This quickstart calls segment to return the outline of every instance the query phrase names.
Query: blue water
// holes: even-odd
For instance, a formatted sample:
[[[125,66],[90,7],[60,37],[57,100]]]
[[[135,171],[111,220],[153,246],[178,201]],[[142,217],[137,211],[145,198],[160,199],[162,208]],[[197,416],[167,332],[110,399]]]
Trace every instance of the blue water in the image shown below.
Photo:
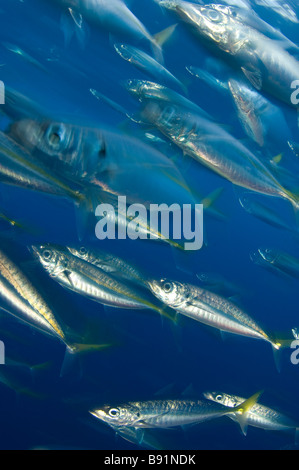
[[[97,422],[88,414],[91,404],[117,403],[157,398],[180,398],[192,384],[192,398],[198,398],[205,390],[218,390],[246,397],[264,389],[263,403],[288,414],[299,422],[299,367],[290,363],[290,349],[284,352],[281,374],[276,370],[270,346],[264,342],[240,338],[230,338],[224,341],[192,320],[184,319],[177,328],[153,313],[106,308],[76,294],[66,291],[52,280],[33,262],[27,246],[34,243],[54,242],[69,245],[78,243],[74,211],[71,203],[1,184],[0,205],[12,219],[19,220],[31,231],[12,230],[2,221],[3,247],[35,283],[64,322],[79,332],[92,331],[96,340],[114,342],[115,346],[105,351],[84,356],[74,373],[61,378],[60,370],[64,355],[64,346],[3,314],[1,318],[0,339],[5,342],[7,358],[32,365],[46,365],[30,374],[27,368],[6,365],[10,387],[0,383],[1,449],[62,448],[107,449],[139,449],[134,445],[120,438],[107,426]],[[139,107],[120,84],[130,78],[148,79],[145,75],[120,58],[114,51],[108,33],[90,26],[86,46],[82,49],[74,37],[67,48],[60,26],[61,10],[54,2],[43,0],[1,1],[0,63],[0,80],[40,105],[48,116],[118,132],[125,118],[94,98],[89,91],[92,87],[134,112]],[[263,269],[250,261],[250,252],[260,247],[276,248],[298,257],[298,239],[290,232],[279,230],[247,214],[238,203],[238,195],[230,183],[180,154],[175,160],[190,188],[205,196],[221,186],[224,191],[216,206],[228,217],[224,222],[205,215],[205,247],[197,252],[188,253],[185,258],[165,245],[143,241],[109,242],[105,246],[158,278],[167,277],[197,284],[196,274],[207,272],[220,274],[242,290],[240,304],[269,331],[286,334],[299,325],[298,308],[298,279],[285,279]],[[186,72],[185,67],[191,65],[202,67],[210,55],[181,23],[165,49],[166,67],[188,86],[188,98],[205,109],[240,139],[246,139],[232,105]],[[158,432],[159,438],[165,449],[280,449],[295,445],[293,434],[271,432],[250,428],[246,439],[232,420],[224,419],[183,430]],[[129,6],[151,33],[159,32],[176,21],[151,0],[131,1]],[[259,9],[264,19],[287,34],[294,42],[298,41],[298,26],[283,21],[269,10]],[[294,224],[294,215],[288,203],[275,200],[270,202],[287,224]],[[4,43],[15,44],[36,59],[44,69],[38,68],[23,57],[8,50]],[[283,111],[294,136],[296,132],[296,113],[285,105],[275,101]],[[99,246],[92,226],[84,241],[89,246]],[[131,192],[134,181],[128,177],[124,182],[123,193]],[[140,168],[140,178],[150,177]]]

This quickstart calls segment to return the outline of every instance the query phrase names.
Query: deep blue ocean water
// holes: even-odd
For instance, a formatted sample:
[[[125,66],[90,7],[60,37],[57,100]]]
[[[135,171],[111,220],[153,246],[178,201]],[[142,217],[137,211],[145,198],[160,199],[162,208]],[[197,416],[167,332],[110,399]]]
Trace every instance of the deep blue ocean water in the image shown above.
[[[64,347],[55,340],[45,336],[1,313],[0,339],[5,342],[7,358],[33,365],[46,364],[31,374],[24,368],[11,367],[2,374],[10,376],[10,388],[0,382],[1,449],[61,448],[106,449],[139,449],[136,445],[117,437],[109,427],[94,420],[88,413],[91,403],[121,402],[151,399],[159,396],[180,398],[192,384],[192,398],[200,397],[205,390],[219,390],[246,397],[264,389],[263,403],[287,413],[299,422],[299,367],[290,363],[290,350],[284,351],[281,373],[276,370],[270,346],[264,342],[240,338],[230,338],[224,341],[192,320],[184,319],[177,328],[154,313],[107,308],[63,289],[46,275],[39,266],[30,262],[32,258],[27,248],[30,244],[49,242],[68,244],[78,243],[74,213],[71,203],[32,192],[0,184],[0,207],[13,219],[22,221],[32,231],[15,231],[1,223],[3,246],[15,261],[20,263],[64,321],[79,331],[93,331],[98,340],[115,342],[115,346],[105,351],[84,356],[77,371],[61,378],[60,369],[64,355]],[[33,100],[51,117],[119,132],[125,118],[94,98],[89,91],[92,87],[132,111],[139,107],[120,84],[126,79],[147,77],[115,54],[108,33],[89,26],[89,36],[83,49],[74,38],[66,48],[60,26],[61,10],[54,2],[43,0],[1,0],[0,5],[1,30],[0,37],[0,78],[6,85]],[[261,247],[276,248],[298,257],[298,238],[295,234],[294,215],[289,203],[275,199],[269,202],[287,223],[294,226],[294,232],[279,230],[246,213],[238,203],[238,194],[230,183],[180,154],[175,160],[190,188],[204,196],[221,187],[224,191],[216,206],[228,217],[224,222],[204,214],[205,246],[201,251],[189,253],[184,258],[164,244],[141,241],[114,241],[104,245],[158,278],[167,277],[197,284],[196,274],[204,272],[217,273],[241,289],[240,304],[269,331],[287,333],[299,325],[298,306],[298,280],[278,276],[254,264],[249,253]],[[203,67],[210,55],[181,23],[173,38],[165,47],[165,63],[169,70],[188,86],[188,98],[206,110],[241,140],[246,138],[232,105],[186,72],[185,67],[191,65]],[[236,424],[226,418],[180,431],[159,431],[158,436],[165,449],[280,449],[294,446],[294,434],[269,432],[249,427],[247,438],[242,436]],[[177,21],[151,0],[135,0],[128,5],[152,34],[158,32]],[[282,21],[274,12],[259,8],[264,19],[298,42],[298,25]],[[294,136],[297,131],[296,113],[285,105],[275,101],[284,112]],[[10,52],[7,43],[17,46],[42,64],[40,69],[21,55]],[[92,225],[83,243],[95,247],[99,246]],[[124,179],[124,194],[131,191],[134,181],[129,177]],[[273,157],[282,152],[278,145],[273,143]],[[146,172],[140,168],[140,178],[148,178]],[[165,184],[165,180],[157,178],[157,186]]]

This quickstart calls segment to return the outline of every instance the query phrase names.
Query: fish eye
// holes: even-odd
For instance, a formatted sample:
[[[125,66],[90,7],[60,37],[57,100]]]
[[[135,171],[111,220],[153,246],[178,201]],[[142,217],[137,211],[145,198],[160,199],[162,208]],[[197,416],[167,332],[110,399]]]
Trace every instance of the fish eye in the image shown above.
[[[50,250],[45,250],[43,253],[43,257],[46,261],[51,259],[52,255],[52,254]]]
[[[215,22],[219,22],[221,20],[221,16],[220,13],[214,10],[209,10],[208,13],[208,17],[211,21]]]
[[[163,289],[165,293],[170,293],[173,289],[173,287],[171,283],[170,282],[166,282],[165,284],[164,282]]]
[[[81,255],[86,255],[87,253],[87,249],[85,247],[81,247],[80,250],[79,249]]]
[[[217,401],[221,401],[222,399],[222,395],[217,395],[216,398]]]
[[[114,409],[110,409],[109,412],[110,417],[115,418],[119,416],[120,414],[120,413],[119,409],[118,409],[112,408]]]
[[[50,125],[47,130],[47,135],[48,142],[51,147],[58,147],[63,140],[65,131],[64,127],[61,125]]]

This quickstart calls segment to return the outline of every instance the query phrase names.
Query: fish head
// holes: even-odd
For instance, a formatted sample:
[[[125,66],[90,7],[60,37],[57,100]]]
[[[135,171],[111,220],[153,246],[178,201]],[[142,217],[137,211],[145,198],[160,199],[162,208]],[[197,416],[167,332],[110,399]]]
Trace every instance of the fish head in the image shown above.
[[[97,129],[91,129],[69,123],[48,120],[40,121],[25,119],[13,123],[10,128],[10,136],[24,147],[49,164],[49,156],[52,163],[60,162],[81,178],[93,172],[95,168],[101,168],[106,156],[106,142],[103,133]]]
[[[233,18],[226,13],[225,6],[223,9],[217,5],[207,5],[203,6],[186,2],[181,2],[181,4],[176,6],[176,12],[185,22],[189,24],[195,29],[197,34],[199,34],[201,38],[210,42],[216,43],[220,46],[228,43],[230,35],[229,34],[231,25]]]
[[[92,260],[90,258],[90,253],[87,249],[87,248],[83,246],[79,248],[75,248],[69,247],[67,248],[68,250],[72,255],[77,257],[87,262],[92,262]]]
[[[275,250],[268,248],[259,248],[258,251],[258,253],[262,260],[268,263],[274,263],[277,258],[278,254]]]
[[[179,145],[189,145],[195,135],[198,140],[200,137],[200,133],[199,124],[201,117],[181,107],[162,100],[150,100],[143,108],[141,112],[141,117],[146,121],[156,126],[160,131]]]
[[[123,44],[114,44],[114,47],[117,53],[125,60],[130,62],[132,59],[132,52],[130,46]]]
[[[57,250],[53,247],[49,245],[40,245],[38,246],[36,245],[31,247],[31,250],[40,263],[43,267],[50,275],[54,277],[66,269],[66,260],[62,254]]]
[[[176,308],[180,306],[188,300],[188,291],[187,287],[182,284],[181,283],[165,279],[158,281],[155,280],[147,282],[153,294],[161,301],[172,308]]]
[[[165,89],[165,87],[152,81],[133,79],[131,79],[124,82],[124,86],[129,93],[133,96],[141,101],[144,99],[148,98],[148,99],[152,98],[158,94]]]
[[[209,392],[211,391],[203,393],[203,394],[206,399],[222,405],[228,407],[233,408],[239,405],[242,400],[241,401],[236,398],[238,397],[221,392]]]
[[[57,156],[61,159],[61,153],[62,153],[69,149],[72,139],[73,130],[71,126],[60,122],[42,121],[42,122],[29,119],[24,119],[13,123],[10,130],[12,136],[27,148],[34,150],[35,149],[50,156]]]
[[[128,405],[115,406],[106,405],[101,408],[92,410],[91,409],[90,414],[94,416],[109,425],[113,427],[128,426],[133,426],[137,424],[140,419],[140,411],[138,407],[129,403]]]

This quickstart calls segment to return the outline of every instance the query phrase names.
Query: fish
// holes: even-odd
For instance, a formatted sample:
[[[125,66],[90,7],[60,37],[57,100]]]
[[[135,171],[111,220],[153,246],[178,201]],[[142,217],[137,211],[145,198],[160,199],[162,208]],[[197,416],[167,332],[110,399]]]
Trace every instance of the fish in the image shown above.
[[[123,282],[95,265],[88,262],[73,255],[66,248],[50,245],[43,246],[32,246],[31,249],[43,267],[52,279],[56,280],[59,284],[68,289],[80,294],[104,305],[127,309],[150,309],[162,314],[167,315],[159,305],[155,305],[155,299],[151,299],[147,291],[142,291],[135,286]]]
[[[98,267],[104,271],[108,273],[113,273],[114,275],[118,275],[126,279],[134,282],[141,285],[145,284],[144,277],[145,279],[145,274],[131,264],[119,257],[111,253],[102,250],[96,249],[89,249],[83,246],[78,248],[67,247],[68,251],[73,255],[81,259]]]
[[[279,213],[272,209],[268,207],[256,198],[249,193],[241,196],[239,200],[241,207],[249,214],[276,228],[294,233],[295,233],[295,229],[288,222],[283,220],[283,217],[279,215]]]
[[[196,104],[173,90],[163,85],[154,82],[143,80],[131,79],[124,82],[124,85],[126,89],[132,96],[136,98],[142,103],[147,103],[153,100],[157,100],[160,102],[175,104],[187,110],[192,110],[195,112],[212,121],[214,120],[212,116]]]
[[[17,265],[1,250],[0,253],[0,297],[7,307],[4,307],[5,311],[10,313],[22,321],[59,339],[66,346],[69,351],[75,352],[76,346],[69,343],[67,339],[62,326],[58,321],[55,314],[50,307],[47,302],[27,277]]]
[[[133,46],[125,44],[115,44],[114,47],[116,51],[123,59],[127,61],[146,74],[152,77],[160,82],[169,83],[170,85],[180,89],[186,94],[186,89],[184,85],[171,73],[162,65],[146,53],[143,51]]]
[[[160,46],[156,39],[151,35],[142,23],[132,12],[122,0],[56,0],[66,11],[71,17],[77,30],[77,34],[82,35],[83,21],[86,20],[87,22],[107,31],[111,34],[123,37],[129,36],[132,39],[139,40],[144,39],[150,44],[158,60],[163,61],[162,51]]]
[[[1,303],[0,308],[5,314],[15,317],[19,321],[33,328],[41,334],[45,334],[56,339],[66,347],[65,357],[62,365],[61,374],[63,375],[75,357],[86,352],[93,351],[99,351],[108,348],[112,345],[108,343],[89,344],[74,341],[74,334],[66,333],[68,326],[63,324],[52,309],[47,301],[44,297],[35,287],[31,281],[15,263],[1,250],[0,253],[0,299]]]
[[[299,196],[283,186],[266,165],[239,141],[232,136],[218,124],[205,119],[201,116],[185,110],[179,106],[154,100],[148,103],[142,108],[142,116],[154,125],[186,154],[190,156],[219,175],[223,177],[235,185],[261,194],[283,198],[291,203],[296,212],[299,208]]]
[[[278,340],[268,333],[253,319],[233,302],[208,290],[187,283],[183,283],[166,279],[158,281],[154,280],[148,283],[150,289],[157,298],[169,307],[175,310],[178,314],[186,316],[203,324],[224,332],[265,341],[271,344],[275,357],[278,355],[274,352],[280,350],[284,347],[288,347],[293,340],[288,341]]]
[[[258,14],[252,9],[243,8],[239,5],[233,5],[232,3],[226,6],[214,4],[213,5],[214,8],[224,13],[234,17],[236,20],[258,31],[273,40],[279,41],[282,46],[288,49],[298,52],[298,46],[287,37],[279,30],[260,18]]]
[[[296,435],[296,441],[298,438],[299,424],[293,419],[280,412],[265,406],[260,403],[256,403],[249,411],[247,416],[246,425],[270,431],[295,431]],[[212,392],[208,391],[203,394],[205,398],[215,403],[219,403],[232,408],[239,406],[245,399],[241,397],[221,392]],[[238,419],[232,414],[227,416],[234,421]],[[247,426],[244,430],[245,435],[247,432]]]
[[[77,204],[85,197],[79,192],[79,188],[72,189],[69,181],[63,179],[42,165],[40,161],[33,158],[31,154],[23,147],[19,145],[11,138],[2,132],[0,135],[0,152],[1,156],[0,171],[0,178],[1,182],[11,184],[20,187],[35,190],[49,194],[67,197],[73,199]]]
[[[201,272],[196,275],[201,284],[208,290],[213,290],[213,292],[216,290],[221,292],[226,297],[233,298],[235,295],[244,294],[245,290],[234,283],[230,281],[224,276],[220,274],[211,272]]]
[[[103,192],[112,196],[124,195],[124,190],[127,198],[131,197],[132,202],[139,202],[150,201],[154,203],[170,201],[169,190],[164,190],[161,184],[160,197],[155,196],[160,193],[157,187],[158,178],[162,178],[162,172],[167,170],[167,174],[176,178],[176,181],[184,182],[184,179],[174,163],[161,152],[155,149],[136,138],[108,129],[101,129],[64,122],[57,122],[46,119],[42,120],[23,119],[14,122],[8,129],[9,138],[25,148],[38,159],[49,165],[62,175],[66,175],[72,180],[77,181],[85,187],[93,188],[95,195],[99,192],[104,197]],[[152,172],[146,172],[146,185],[144,177],[140,179],[140,172],[150,168]],[[190,190],[185,190],[184,202],[190,202]],[[178,202],[172,198],[172,202]]]
[[[217,78],[213,75],[205,70],[202,69],[198,67],[193,66],[189,66],[185,68],[189,73],[207,84],[212,88],[223,94],[225,96],[227,96],[229,92],[228,84],[224,81]]]
[[[292,5],[292,2],[287,2],[285,1],[282,3],[277,0],[255,0],[255,4],[262,7],[274,12],[282,18],[292,23],[297,24],[299,23],[299,20],[296,13],[294,8],[295,4]]]
[[[291,101],[292,92],[291,85],[299,77],[299,61],[284,48],[279,42],[268,37],[256,29],[235,19],[235,14],[225,7],[214,5],[203,6],[178,0],[167,0],[159,2],[162,6],[175,12],[210,49],[216,50],[219,55],[230,62],[235,67],[242,72],[252,85],[258,90],[267,92],[292,107],[299,107]]]
[[[256,251],[252,251],[250,255],[251,259],[254,263],[271,270],[279,274],[285,275],[288,277],[295,278],[295,279],[299,277],[299,259],[287,253],[280,250],[268,248],[260,248]]]
[[[181,427],[191,425],[198,424],[225,416],[231,413],[231,408],[213,403],[213,405],[207,400],[153,400],[142,402],[131,402],[116,406],[106,405],[101,408],[97,408],[90,410],[90,414],[114,428],[118,429],[126,428],[141,429],[166,429],[176,427]],[[240,425],[246,422],[246,417],[248,412],[260,397],[260,393],[257,393],[241,404],[237,409]]]
[[[265,139],[269,142],[278,141],[277,136],[278,129],[288,140],[291,134],[284,115],[280,108],[267,99],[253,87],[249,84],[232,79],[229,78],[228,85],[236,107],[242,125],[247,135],[253,139],[256,143],[262,147],[266,144]]]
[[[2,45],[9,51],[15,54],[31,65],[42,71],[46,73],[48,73],[48,71],[44,65],[42,64],[28,53],[18,46],[14,44],[6,42],[2,42]]]

